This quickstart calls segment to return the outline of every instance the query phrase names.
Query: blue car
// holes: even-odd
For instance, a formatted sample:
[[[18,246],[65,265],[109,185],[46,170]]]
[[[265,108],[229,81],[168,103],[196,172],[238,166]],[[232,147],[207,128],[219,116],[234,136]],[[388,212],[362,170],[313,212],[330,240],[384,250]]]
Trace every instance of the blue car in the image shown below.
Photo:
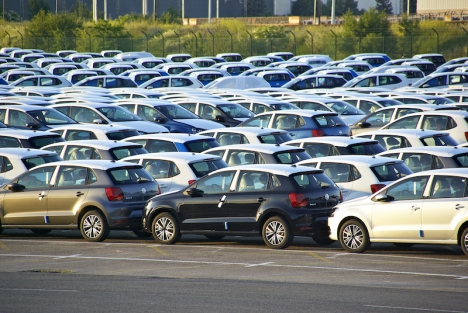
[[[278,70],[274,71],[269,71],[259,72],[256,77],[261,77],[267,81],[270,85],[272,87],[280,87],[292,80],[294,75],[287,70]]]

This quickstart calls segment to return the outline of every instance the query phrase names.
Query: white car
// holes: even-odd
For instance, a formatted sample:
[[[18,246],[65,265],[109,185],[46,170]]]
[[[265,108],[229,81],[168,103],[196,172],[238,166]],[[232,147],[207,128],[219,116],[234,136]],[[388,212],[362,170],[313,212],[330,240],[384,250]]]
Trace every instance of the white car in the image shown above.
[[[36,166],[46,163],[54,162],[62,160],[58,154],[54,152],[47,152],[38,149],[20,148],[8,148],[2,147],[0,150],[0,164],[2,164],[0,171],[0,186],[12,180],[17,176]]]
[[[173,192],[186,187],[207,174],[215,170],[229,166],[218,156],[212,156],[198,153],[182,152],[176,153],[152,153],[128,157],[121,160],[123,161],[141,164],[158,182],[162,193]]]
[[[121,140],[128,137],[137,136],[141,134],[135,129],[130,128],[116,125],[84,125],[78,124],[76,125],[64,126],[55,128],[47,131],[54,133],[60,134],[66,141],[81,140]]]
[[[59,88],[73,86],[65,77],[52,75],[35,75],[33,76],[29,76],[21,78],[15,81],[10,84],[12,86],[23,87],[27,86],[48,87],[54,87]]]
[[[213,138],[197,134],[175,133],[169,133],[167,134],[147,134],[123,139],[123,141],[137,143],[143,145],[143,147],[151,153],[168,152],[187,152],[198,153],[214,147],[219,147],[219,143]]]
[[[412,84],[411,88],[436,88],[438,89],[447,88],[450,86],[455,85],[468,86],[468,73],[460,72],[449,72],[445,73],[437,73],[431,74],[427,76]]]
[[[341,155],[339,156],[331,156],[302,161],[297,163],[297,165],[308,166],[323,169],[325,174],[329,177],[340,187],[344,201],[370,195],[374,193],[389,184],[412,173],[412,171],[405,165],[403,161],[387,157],[381,157],[358,155]]]
[[[468,204],[467,191],[468,169],[455,168],[426,171],[412,174],[384,188],[371,196],[339,204],[334,207],[332,216],[327,220],[331,231],[330,239],[339,240],[343,248],[348,252],[361,253],[366,251],[373,242],[392,243],[398,247],[409,247],[415,244],[441,244],[460,245],[463,252],[468,256]]]
[[[401,74],[379,73],[372,74],[364,74],[359,76],[355,78],[343,85],[344,88],[349,87],[382,87],[388,89],[395,89],[403,87],[407,87],[411,85],[411,82],[407,79],[405,75]]]
[[[221,146],[226,146],[234,144],[280,144],[292,140],[292,137],[287,133],[289,131],[270,128],[248,127],[230,127],[228,128],[221,128],[209,130],[198,133],[200,135],[210,136],[215,138]]]
[[[170,87],[174,87],[197,88],[203,88],[204,85],[194,77],[180,76],[164,76],[160,77],[156,77],[149,80],[138,86],[141,88],[148,89],[152,89]]]

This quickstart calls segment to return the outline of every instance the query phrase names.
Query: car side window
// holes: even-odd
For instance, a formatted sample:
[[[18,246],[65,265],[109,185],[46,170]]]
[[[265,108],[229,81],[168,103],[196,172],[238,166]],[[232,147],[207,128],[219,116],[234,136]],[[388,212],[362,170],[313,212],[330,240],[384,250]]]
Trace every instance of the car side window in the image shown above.
[[[93,132],[89,131],[73,130],[69,130],[65,137],[66,142],[67,141],[82,140],[96,140],[97,138]]]
[[[226,172],[218,173],[207,177],[199,181],[194,187],[204,192],[204,194],[208,194],[229,193],[231,184],[236,171],[228,171]]]
[[[17,138],[13,138],[2,136],[0,136],[0,147],[5,148],[22,148],[22,146],[20,142]]]
[[[430,194],[430,198],[458,198],[466,196],[467,183],[467,179],[465,177],[445,176],[436,175],[433,180]]]
[[[314,144],[306,144],[305,143],[304,148],[309,155],[313,158],[322,157],[332,155],[337,155],[340,153],[336,154],[330,154],[330,150],[332,149],[332,146],[328,144],[316,143],[312,143]]]
[[[375,138],[379,143],[381,145],[387,150],[397,149],[398,148],[411,147],[411,145],[407,139],[403,137],[399,136],[392,136],[379,135],[375,136]]]
[[[152,140],[146,145],[145,149],[149,152],[151,153],[166,152],[176,152],[178,151],[176,147],[173,142],[162,140]]]
[[[236,189],[237,192],[245,192],[262,191],[266,191],[271,189],[270,180],[270,175],[266,173],[260,172],[245,171],[241,171],[239,177]]]
[[[401,119],[394,122],[387,127],[385,128],[392,129],[415,129],[417,128],[420,117],[419,115],[415,116],[410,116],[402,118]]]
[[[183,103],[179,104],[179,105],[193,113],[197,112],[196,111],[196,105],[198,104],[194,103]]]
[[[94,120],[99,119],[103,121],[104,123],[104,119],[97,113],[90,109],[81,107],[71,107],[71,110],[70,117],[74,119],[75,121],[85,123],[93,123]]]
[[[64,155],[64,160],[78,160],[97,159],[101,159],[100,155],[96,149],[90,147],[76,146],[68,146],[66,151]]]
[[[57,180],[55,185],[56,187],[75,186],[86,185],[87,170],[81,167],[71,167],[61,166],[59,172],[57,176]]]
[[[357,169],[352,165],[339,163],[335,163],[323,162],[321,165],[321,169],[323,169],[325,174],[329,177],[335,182],[350,182],[358,179],[362,176]]]
[[[5,123],[6,109],[0,109],[0,122]]]
[[[395,201],[404,200],[410,200],[421,199],[427,183],[429,176],[418,176],[407,179],[404,180],[394,185],[389,188],[385,192],[387,196],[391,196]]]
[[[29,123],[31,123],[36,124],[36,123],[33,118],[28,115],[25,113],[18,111],[14,110],[10,110],[9,113],[9,125],[12,126],[22,127],[24,128]]]
[[[428,115],[426,115],[428,116],[424,116],[422,124],[422,129],[435,130],[448,130],[454,128],[457,124],[453,120],[451,117],[447,116]]]
[[[269,124],[272,117],[271,113],[266,115],[263,115],[252,118],[250,121],[247,121],[242,124],[243,127],[268,127]]]
[[[13,169],[13,166],[9,159],[7,157],[1,156],[0,159],[0,173],[8,172],[9,171]]]
[[[404,160],[404,162],[413,172],[417,172],[434,169],[432,167],[433,162],[433,158],[431,155],[423,153],[404,153],[402,156],[402,160]]]
[[[404,116],[408,114],[416,113],[422,111],[421,109],[413,109],[404,108],[400,109],[397,109],[397,113],[396,114],[395,119],[397,119]]]
[[[377,126],[384,125],[390,122],[394,110],[393,108],[391,109],[387,109],[377,112],[371,114],[365,121],[373,126]]]
[[[272,128],[283,129],[292,129],[296,128],[297,118],[297,116],[292,114],[276,114],[273,123]]]
[[[50,151],[57,153],[59,155],[61,155],[62,149],[63,151],[64,146],[51,146],[53,147],[49,147],[45,150]]]
[[[47,167],[43,167],[38,169],[34,169],[28,172],[17,179],[17,184],[24,186],[26,190],[29,189],[44,188],[48,188],[53,174],[57,166],[49,166]]]
[[[143,119],[152,122],[156,120],[154,119],[163,119],[164,117],[162,114],[155,109],[150,107],[139,105],[137,111],[137,115]]]
[[[150,173],[152,177],[156,179],[167,178],[174,176],[175,175],[171,175],[171,166],[174,162],[163,160],[143,160],[143,168]]]

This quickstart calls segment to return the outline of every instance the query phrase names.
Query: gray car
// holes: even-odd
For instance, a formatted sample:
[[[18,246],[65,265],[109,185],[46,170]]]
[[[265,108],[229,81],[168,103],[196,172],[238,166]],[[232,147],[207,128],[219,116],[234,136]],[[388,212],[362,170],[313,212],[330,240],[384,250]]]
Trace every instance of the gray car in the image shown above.
[[[83,237],[89,241],[101,241],[105,240],[111,229],[120,229],[133,230],[139,237],[148,235],[141,230],[142,211],[147,200],[160,193],[158,184],[147,171],[143,169],[141,165],[125,162],[86,160],[84,161],[62,161],[40,165],[21,175],[7,184],[0,191],[0,233],[5,229],[31,229],[36,235],[44,235],[55,229],[80,229]]]

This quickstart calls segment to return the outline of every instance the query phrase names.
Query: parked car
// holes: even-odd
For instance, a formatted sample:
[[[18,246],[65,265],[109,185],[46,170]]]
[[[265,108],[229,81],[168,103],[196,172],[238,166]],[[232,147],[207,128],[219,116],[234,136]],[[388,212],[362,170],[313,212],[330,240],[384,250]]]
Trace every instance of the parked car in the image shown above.
[[[129,137],[140,135],[140,134],[136,129],[115,125],[79,125],[67,126],[58,127],[50,130],[48,132],[59,134],[67,141],[82,140],[120,140]]]
[[[468,73],[460,72],[449,72],[447,73],[443,73],[431,74],[413,83],[411,87],[414,88],[436,88],[440,89],[444,88],[448,88],[449,86],[456,85],[468,86]]]
[[[296,167],[276,165],[251,165],[217,170],[178,192],[159,196],[148,202],[143,214],[143,224],[145,229],[152,232],[156,242],[163,244],[175,244],[180,238],[182,232],[204,235],[210,239],[220,239],[227,235],[239,235],[262,236],[266,245],[271,248],[283,249],[289,246],[295,235],[310,236],[320,244],[330,244],[325,227],[322,221],[330,215],[332,207],[340,202],[340,190],[321,170],[298,166]],[[195,217],[192,212],[195,208],[198,212]],[[228,212],[238,212],[232,215]]]
[[[41,75],[39,76],[35,75],[33,76],[29,76],[21,78],[9,84],[12,86],[19,86],[17,87],[24,86],[51,87],[61,88],[62,87],[68,87],[73,85],[65,78],[60,76],[50,75]]]
[[[418,54],[413,56],[414,59],[419,59],[428,60],[435,64],[437,68],[443,64],[447,62],[442,54],[431,53],[427,53],[429,54]]]
[[[149,80],[143,83],[138,87],[148,89],[153,89],[171,87],[199,88],[202,88],[204,85],[194,77],[178,76],[173,76],[167,77],[156,77]]]
[[[73,85],[76,86],[87,86],[91,87],[110,88],[131,88],[131,87],[135,88],[139,86],[136,83],[127,77],[115,75],[99,75],[97,76],[89,77],[81,80]]]
[[[159,134],[141,135],[124,139],[123,142],[130,142],[140,144],[150,153],[167,152],[201,152],[219,146],[219,143],[213,138],[200,135],[182,134],[172,133],[170,134]]]
[[[314,74],[316,75],[302,76],[296,77],[296,78],[281,86],[282,88],[286,88],[298,91],[299,90],[303,90],[319,88],[334,88],[338,87],[345,86],[347,83],[346,79],[339,75],[322,75]]]
[[[262,143],[271,144],[280,144],[292,140],[292,138],[287,131],[267,128],[249,127],[232,127],[228,128],[222,128],[209,130],[199,133],[199,135],[214,137],[222,147],[235,144],[258,144]]]
[[[411,82],[407,79],[405,75],[401,74],[381,73],[374,73],[372,74],[364,74],[357,77],[345,83],[342,87],[382,87],[388,89],[395,89],[403,87],[411,86]]]

